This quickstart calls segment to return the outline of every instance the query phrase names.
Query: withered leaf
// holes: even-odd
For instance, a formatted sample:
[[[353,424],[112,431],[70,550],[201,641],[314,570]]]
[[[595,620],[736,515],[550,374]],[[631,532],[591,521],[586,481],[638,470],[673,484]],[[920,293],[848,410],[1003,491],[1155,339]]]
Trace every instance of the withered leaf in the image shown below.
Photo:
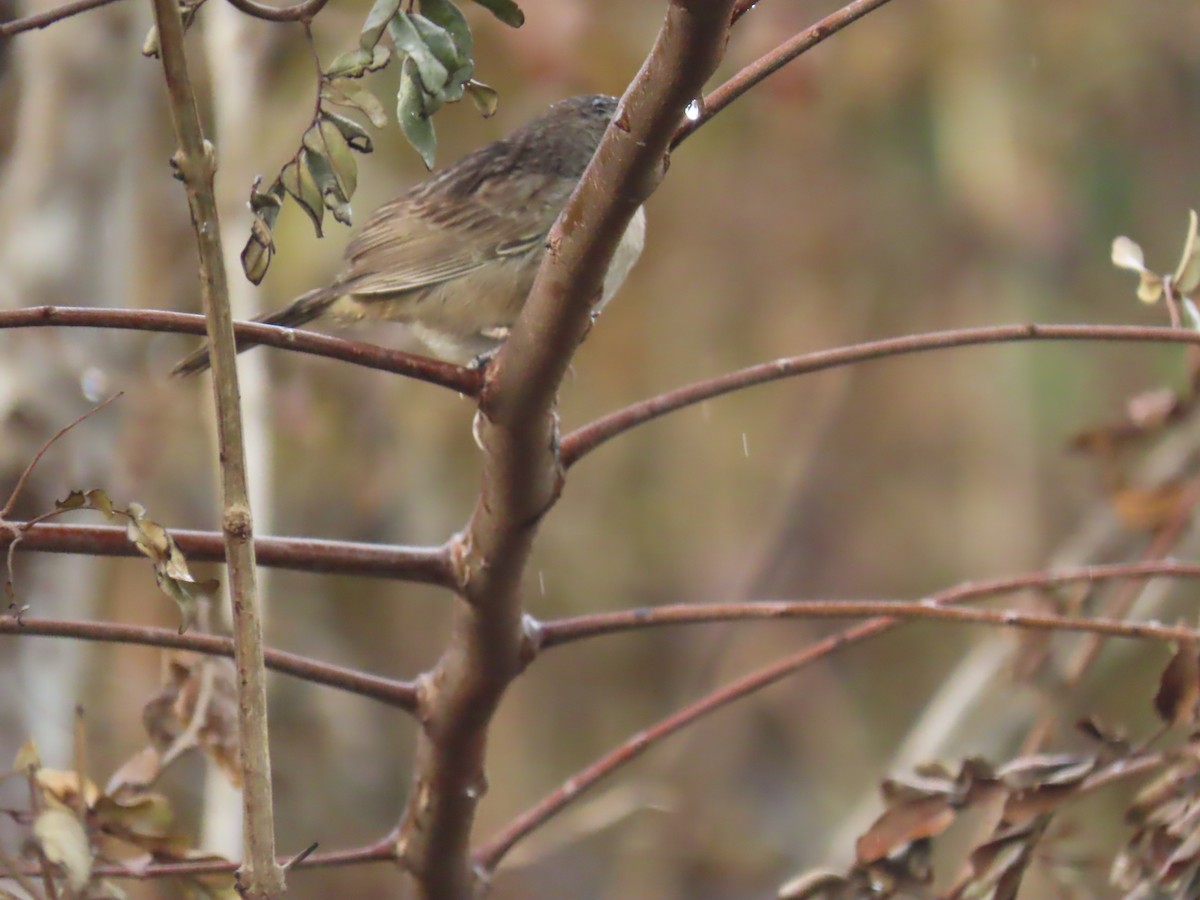
[[[939,797],[924,797],[899,804],[885,811],[856,842],[856,858],[860,864],[874,862],[888,856],[901,846],[925,838],[936,836],[949,827],[957,816],[957,812],[946,799]]]
[[[1182,482],[1174,481],[1157,487],[1146,488],[1125,487],[1118,490],[1111,496],[1110,501],[1118,517],[1128,529],[1140,531],[1154,531],[1169,523],[1179,512],[1183,486]]]
[[[1200,658],[1195,644],[1189,641],[1179,643],[1161,675],[1153,701],[1156,712],[1170,726],[1195,722],[1197,703],[1200,698]]]
[[[89,841],[86,832],[77,818],[65,808],[54,806],[42,811],[35,820],[33,834],[47,860],[62,869],[72,890],[77,892],[85,886],[90,878],[93,860]]]

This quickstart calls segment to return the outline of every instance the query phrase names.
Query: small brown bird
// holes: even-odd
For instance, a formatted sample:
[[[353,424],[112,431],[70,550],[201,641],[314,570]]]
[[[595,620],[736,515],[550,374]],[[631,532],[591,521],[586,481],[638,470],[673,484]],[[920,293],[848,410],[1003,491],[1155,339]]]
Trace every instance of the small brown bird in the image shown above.
[[[546,236],[590,161],[616,108],[616,97],[587,94],[556,102],[547,112],[508,135],[477,150],[378,209],[346,248],[344,268],[329,286],[303,294],[285,308],[255,321],[297,327],[325,315],[347,320],[384,319],[406,323],[436,357],[464,364],[501,346],[524,304],[545,251]],[[616,250],[596,306],[597,312],[612,297],[641,253],[645,230],[644,211],[639,208]],[[172,374],[187,375],[209,367],[207,345],[178,363]],[[239,351],[254,345],[239,342]]]

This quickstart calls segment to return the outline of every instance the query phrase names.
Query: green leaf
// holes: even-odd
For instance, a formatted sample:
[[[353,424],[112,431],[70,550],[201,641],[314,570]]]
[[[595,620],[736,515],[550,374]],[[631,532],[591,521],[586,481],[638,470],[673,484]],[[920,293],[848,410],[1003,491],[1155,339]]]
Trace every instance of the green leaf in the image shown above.
[[[240,255],[241,265],[248,280],[255,285],[259,284],[265,276],[273,256],[275,249],[271,227],[261,216],[255,215],[251,225],[251,233]]]
[[[303,165],[310,173],[319,188],[324,205],[330,210],[336,220],[345,225],[351,225],[351,211],[347,196],[327,156],[320,152],[315,152],[307,147],[301,151],[300,157]]]
[[[524,14],[513,0],[474,0],[477,4],[489,10],[498,19],[505,24],[515,28],[519,27],[524,24],[525,19]]]
[[[372,50],[360,48],[340,55],[333,60],[323,74],[329,79],[348,78],[361,78],[365,73],[377,71],[387,65],[390,58],[390,48],[384,44],[376,44]]]
[[[423,87],[421,109],[428,117],[441,106],[441,92],[449,77],[449,70],[437,58],[419,33],[410,15],[400,12],[388,23],[389,33],[398,52],[404,54],[406,58],[405,67],[411,61]]]
[[[420,6],[422,15],[434,24],[445,30],[452,38],[460,59],[470,61],[473,50],[473,38],[468,22],[457,6],[449,0],[422,0]]]
[[[471,79],[466,86],[466,90],[479,113],[485,118],[489,118],[496,113],[499,103],[499,95],[497,91],[489,86],[479,81]]]
[[[347,201],[352,198],[357,186],[357,165],[348,143],[342,132],[335,123],[323,117],[304,134],[303,143],[306,148],[326,159],[336,179],[341,198]],[[323,187],[322,194],[326,193]]]
[[[324,120],[333,124],[344,138],[349,148],[360,153],[370,153],[373,149],[373,143],[369,134],[364,128],[355,121],[327,110],[322,110],[321,114]]]
[[[322,84],[321,92],[323,99],[332,104],[356,109],[364,113],[376,128],[383,128],[387,123],[387,116],[382,103],[372,92],[348,79],[340,79],[333,81],[327,81]]]
[[[299,160],[294,160],[285,166],[280,175],[280,180],[286,190],[300,205],[312,220],[318,237],[322,236],[323,215],[325,207],[320,190],[308,166],[301,165]]]
[[[436,151],[436,138],[430,116],[425,109],[425,93],[418,75],[416,63],[410,57],[405,59],[402,67],[397,104],[397,121],[408,142],[417,150],[428,169],[433,169]]]
[[[265,220],[268,227],[273,227],[280,211],[286,194],[278,177],[265,192],[260,190],[262,180],[261,176],[256,176],[252,186],[249,202],[250,209],[257,216]]]
[[[286,193],[281,181],[278,177],[264,193],[261,189],[262,179],[260,175],[254,179],[249,201],[249,205],[254,215],[251,225],[251,231],[246,244],[241,253],[240,258],[244,273],[250,282],[258,285],[265,276],[275,250],[272,231],[282,206]]]
[[[396,15],[400,5],[400,0],[376,0],[365,21],[360,34],[360,46],[363,50],[370,51],[375,47],[391,19]]]
[[[342,77],[347,78],[360,78],[366,73],[373,57],[372,50],[360,48],[339,55],[331,62],[325,71],[325,75],[331,79]]]
[[[447,30],[421,15],[412,15],[408,18],[420,39],[436,59],[450,72],[462,65],[463,60],[454,40]]]
[[[1183,252],[1173,280],[1178,291],[1185,295],[1191,294],[1200,284],[1200,243],[1197,239],[1198,225],[1198,216],[1192,209],[1189,213],[1189,227]]]

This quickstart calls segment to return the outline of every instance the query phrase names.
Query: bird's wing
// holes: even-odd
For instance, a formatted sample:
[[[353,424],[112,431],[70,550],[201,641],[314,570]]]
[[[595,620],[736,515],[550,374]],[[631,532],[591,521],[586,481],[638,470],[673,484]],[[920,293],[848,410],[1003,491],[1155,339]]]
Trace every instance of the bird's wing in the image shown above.
[[[410,193],[378,209],[346,248],[346,266],[337,281],[357,297],[388,296],[462,277],[498,258],[520,254],[541,244],[574,186],[557,176],[536,173],[513,178],[485,179],[463,196],[435,189]]]

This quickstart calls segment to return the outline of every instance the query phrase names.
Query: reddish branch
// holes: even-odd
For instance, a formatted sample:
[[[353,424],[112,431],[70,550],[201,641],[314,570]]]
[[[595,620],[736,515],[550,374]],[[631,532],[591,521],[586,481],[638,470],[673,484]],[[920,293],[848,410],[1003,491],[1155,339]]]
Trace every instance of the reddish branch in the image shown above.
[[[207,655],[233,657],[233,643],[230,638],[213,635],[181,634],[171,629],[100,622],[54,620],[0,615],[0,635],[62,637],[82,640],[151,646],[160,648],[186,650]],[[379,701],[410,712],[416,709],[416,690],[412,684],[371,675],[284,651],[265,649],[265,657],[267,668],[311,682],[325,685]]]
[[[714,91],[706,95],[697,119],[685,121],[679,128],[672,145],[676,146],[702,125],[751,88],[801,55],[854,22],[887,3],[890,0],[855,0],[801,32],[746,67]],[[735,21],[755,4],[742,1],[735,10]]]
[[[605,442],[637,426],[693,404],[755,385],[874,360],[925,352],[985,344],[1031,341],[1072,341],[1161,342],[1200,345],[1200,332],[1162,327],[1082,325],[1016,324],[958,329],[884,339],[771,361],[684,386],[620,409],[576,430],[563,438],[561,454],[564,465],[570,466]]]
[[[1025,613],[1012,610],[987,610],[938,606],[928,601],[869,600],[808,600],[804,601],[759,601],[703,605],[683,604],[578,617],[544,625],[542,648],[557,646],[587,638],[653,627],[761,620],[806,619],[845,619],[887,616],[902,620],[934,620],[1035,630],[1080,632],[1096,636],[1163,641],[1200,641],[1200,631],[1186,627],[1108,619]],[[1199,570],[1190,577],[1200,577]]]
[[[830,655],[840,649],[880,635],[903,623],[902,619],[885,614],[824,638],[800,651],[738,679],[683,708],[633,736],[588,767],[576,773],[475,851],[474,861],[486,871],[494,869],[513,846],[607,776],[673,734],[713,712],[769,686]],[[1024,589],[1042,589],[1072,582],[1095,582],[1117,579],[1141,580],[1161,575],[1195,576],[1200,567],[1170,562],[1099,566],[1057,572],[1038,572],[1010,578],[965,583],[931,595],[917,607],[933,616],[932,609]],[[1134,636],[1125,625],[1120,636]],[[999,625],[1009,624],[1001,612]],[[553,622],[545,628],[553,635]],[[1179,637],[1165,633],[1153,637]],[[1021,616],[1027,621],[1038,617]]]
[[[302,538],[256,537],[255,544],[258,564],[297,571],[386,578],[445,586],[453,586],[448,548],[407,547]],[[142,557],[140,553],[128,539],[125,527],[45,523],[30,527],[18,545],[18,551],[36,551],[108,556]],[[193,562],[221,562],[226,558],[222,536],[216,532],[169,529],[184,555]],[[0,550],[6,548],[16,534],[0,527]],[[14,521],[10,526],[19,530],[24,523]]]
[[[770,601],[710,604],[679,604],[586,615],[544,623],[539,626],[539,649],[546,649],[590,637],[664,626],[769,619],[816,619],[890,616],[899,619],[930,619],[1044,630],[1082,631],[1105,637],[1164,640],[1193,640],[1200,635],[1190,628],[1128,622],[1118,618],[1088,618],[1024,613],[1011,610],[981,610],[946,607],[943,600],[930,599],[915,601],[879,600],[832,600]],[[1150,561],[1133,563],[1101,565],[1047,572],[1037,572],[1010,578],[963,584],[953,589],[954,603],[1028,590],[1042,590],[1075,583],[1097,583],[1119,579],[1133,582],[1131,589],[1136,590],[1151,577],[1200,578],[1200,565],[1170,561]]]
[[[237,339],[252,339],[254,343],[307,354],[328,357],[364,367],[390,372],[444,387],[468,396],[477,396],[482,378],[480,372],[430,358],[304,331],[252,322],[234,322]],[[34,327],[86,327],[204,335],[206,331],[204,316],[153,310],[144,310],[42,306],[0,311],[0,329]]]

